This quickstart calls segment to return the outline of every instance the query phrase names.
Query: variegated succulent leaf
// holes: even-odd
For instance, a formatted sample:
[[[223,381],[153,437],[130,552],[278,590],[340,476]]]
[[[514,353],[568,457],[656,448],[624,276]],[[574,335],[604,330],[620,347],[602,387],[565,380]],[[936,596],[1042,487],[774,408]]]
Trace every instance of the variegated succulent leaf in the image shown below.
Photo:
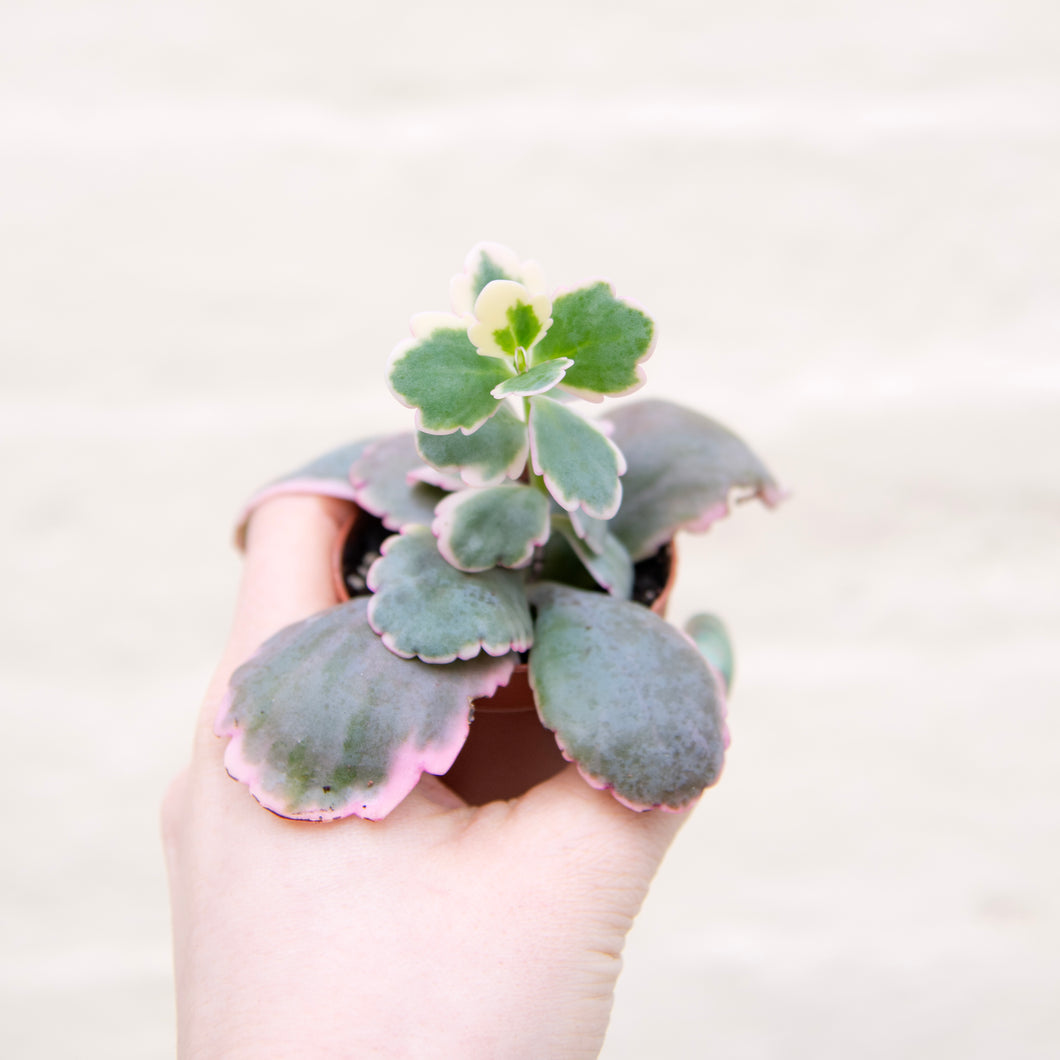
[[[433,434],[447,434],[459,430],[467,434],[474,432],[496,412],[501,402],[490,393],[496,386],[516,374],[505,358],[480,355],[468,337],[469,319],[443,314],[423,314],[413,319],[413,337],[400,343],[391,353],[387,375],[389,387],[400,402],[416,410],[416,424],[419,430]]]
[[[498,279],[487,284],[476,299],[474,307],[475,322],[468,327],[468,337],[480,354],[497,357],[512,357],[518,370],[525,368],[525,355],[546,333],[552,322],[550,297],[544,293],[534,293],[522,284],[510,280]]]
[[[480,242],[471,249],[465,259],[463,272],[453,277],[450,286],[451,303],[456,314],[466,314],[471,312],[478,296],[489,283],[498,280],[507,280],[521,283],[532,292],[539,293],[545,290],[544,276],[537,262],[520,260],[517,254],[508,247],[492,242]]]
[[[353,491],[352,499],[364,510],[380,518],[387,529],[398,531],[412,525],[429,525],[433,518],[435,506],[447,493],[440,487],[423,481],[413,473],[422,465],[413,432],[403,432],[380,440],[367,447],[349,469],[349,478]]]
[[[236,523],[235,538],[237,546],[241,549],[245,546],[246,529],[251,515],[258,506],[275,496],[305,494],[339,498],[345,500],[355,500],[354,490],[349,477],[350,469],[366,448],[378,441],[376,436],[343,445],[327,452],[295,470],[274,480],[254,493],[241,510]]]
[[[577,533],[569,516],[552,515],[553,529],[563,533],[572,549],[598,585],[613,596],[627,601],[632,595],[634,580],[634,567],[628,552],[618,539],[612,534],[605,532],[598,549],[592,549]]]
[[[367,600],[362,596],[281,630],[235,673],[216,725],[217,734],[231,738],[225,753],[226,768],[234,778],[248,785],[257,801],[282,817],[315,821],[332,820],[353,815],[370,819],[382,819],[413,789],[423,772],[442,774],[450,768],[467,737],[471,701],[507,684],[518,658],[514,655],[497,658],[486,656],[441,667],[398,658],[385,648],[366,621]]]
[[[470,488],[450,495],[438,504],[431,529],[437,539],[438,550],[444,559],[459,570],[471,573],[485,571],[497,566],[515,569],[526,567],[531,561],[536,547],[545,544],[550,534],[550,505],[548,497],[538,489],[527,485],[513,483],[494,487]]]
[[[460,432],[444,435],[436,435],[416,432],[416,447],[421,457],[431,465],[443,471],[456,473],[465,485],[472,486],[498,485],[507,478],[517,478],[525,467],[529,445],[526,425],[506,403],[474,433],[466,435]]]
[[[735,667],[735,659],[732,641],[726,626],[719,616],[711,613],[702,612],[694,615],[685,623],[684,630],[710,664],[722,677],[727,695],[731,690]]]
[[[783,495],[769,471],[746,443],[722,424],[682,406],[663,400],[646,400],[621,406],[608,413],[614,440],[625,456],[629,468],[623,480],[623,503],[610,528],[622,540],[635,561],[646,557],[681,530],[703,531],[728,512],[732,494],[759,498],[770,507],[780,502]]]
[[[654,324],[650,317],[634,304],[618,299],[609,283],[597,282],[557,296],[552,302],[552,325],[533,350],[532,358],[535,365],[566,356],[574,361],[562,383],[563,388],[591,401],[600,401],[604,395],[618,395],[630,393],[643,385],[645,378],[641,363],[652,354],[655,337]]]
[[[447,493],[458,491],[464,488],[466,484],[458,474],[443,471],[427,463],[424,463],[408,471],[407,479],[410,486],[420,483],[433,486]]]
[[[601,551],[608,534],[609,520],[591,517],[581,508],[570,511],[569,515],[574,530],[588,548],[595,552]]]
[[[368,620],[389,651],[406,658],[417,657],[429,663],[447,663],[455,659],[471,659],[481,651],[494,656],[527,650],[533,641],[532,622],[521,573],[499,568],[471,574],[456,569],[440,554],[434,537],[429,528],[416,526],[383,542],[380,558],[368,569],[367,586],[374,594],[369,601]]]
[[[565,512],[580,508],[590,517],[609,520],[619,508],[622,498],[621,475],[627,470],[623,454],[598,428],[561,403],[542,394],[528,399],[530,407],[529,424],[531,462],[534,472],[542,478],[550,494]]]
[[[646,608],[599,593],[586,592],[553,583],[538,583],[530,592],[537,614],[529,674],[540,718],[555,734],[560,748],[593,787],[609,790],[621,803],[635,810],[685,808],[720,777],[727,740],[724,718],[724,693],[712,670],[687,637]]]
[[[563,380],[567,370],[574,362],[569,358],[557,358],[556,360],[545,362],[515,376],[498,385],[491,393],[495,397],[499,398],[511,396],[530,396],[551,391]]]

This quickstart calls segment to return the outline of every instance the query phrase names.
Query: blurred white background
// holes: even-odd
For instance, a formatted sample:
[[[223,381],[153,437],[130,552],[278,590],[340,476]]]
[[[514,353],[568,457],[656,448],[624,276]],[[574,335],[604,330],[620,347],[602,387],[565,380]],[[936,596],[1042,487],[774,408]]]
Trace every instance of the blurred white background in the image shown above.
[[[5,1057],[154,1058],[173,1054],[168,913],[156,823],[158,798],[186,754],[194,712],[224,635],[238,564],[228,536],[236,508],[257,484],[339,442],[409,422],[382,385],[382,363],[414,310],[446,308],[448,279],[474,241],[495,238],[540,261],[557,286],[602,274],[654,312],[661,335],[644,393],[691,403],[742,432],[794,496],[775,514],[751,506],[686,547],[673,617],[708,608],[727,616],[739,650],[728,771],[679,840],[634,931],[605,1058],[1050,1058],[1060,1052],[1060,794],[1056,780],[1060,617],[1060,10],[1048,0],[594,4],[581,0],[526,5],[165,0],[6,0],[0,7],[0,431],[5,506],[0,531],[0,693],[3,709],[0,1050]]]

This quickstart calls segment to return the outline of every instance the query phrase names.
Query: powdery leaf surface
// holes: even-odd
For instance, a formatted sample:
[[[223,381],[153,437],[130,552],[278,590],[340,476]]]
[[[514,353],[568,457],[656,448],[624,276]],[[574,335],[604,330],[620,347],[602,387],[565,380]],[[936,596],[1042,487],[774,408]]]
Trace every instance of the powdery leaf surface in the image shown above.
[[[644,400],[619,407],[609,413],[614,439],[629,465],[623,480],[623,504],[611,523],[611,530],[622,540],[636,562],[652,554],[680,530],[703,531],[729,511],[730,497],[734,492],[757,497],[771,507],[782,499],[782,492],[766,467],[745,442],[723,425],[692,410],[664,400]]]
[[[555,732],[559,746],[592,786],[607,790],[631,809],[682,809],[720,777],[727,742],[722,685],[690,640],[645,607],[597,593],[586,592],[551,583],[535,585],[530,595],[537,612],[529,674],[542,722]]]
[[[368,447],[348,471],[353,490],[353,498],[360,507],[381,519],[387,529],[397,531],[414,524],[430,525],[435,507],[445,494],[444,490],[417,478],[416,473],[422,464],[413,432],[404,432],[383,439]]]
[[[562,404],[548,397],[539,395],[529,399],[531,407],[529,424],[532,469],[544,478],[545,485],[560,506],[568,512],[580,507],[591,517],[609,519],[615,514],[622,499],[622,485],[619,478],[626,469],[623,453],[593,425]]]
[[[463,483],[469,486],[497,485],[506,478],[516,478],[522,472],[527,459],[529,443],[526,424],[505,404],[474,433],[467,435],[460,432],[444,435],[436,435],[416,432],[416,446],[420,456],[430,464],[443,471],[457,473]]]
[[[368,621],[390,651],[405,658],[416,657],[436,663],[472,658],[482,650],[493,656],[526,650],[532,642],[532,624],[521,573],[497,568],[477,573],[466,573],[452,567],[439,552],[433,535],[426,527],[413,527],[402,535],[389,538],[382,544],[382,555],[368,571],[368,587],[374,593],[369,602]]]
[[[530,563],[535,547],[546,543],[550,532],[550,500],[541,490],[525,485],[510,484],[494,487],[466,490],[452,494],[439,503],[431,529],[437,538],[438,549],[447,562],[463,571],[472,572],[485,571],[493,567],[522,568]]]
[[[467,738],[471,701],[507,683],[518,659],[514,654],[500,659],[487,656],[442,667],[401,659],[387,651],[366,621],[367,599],[357,598],[281,630],[235,673],[216,725],[217,734],[231,738],[225,753],[225,766],[232,777],[246,784],[259,803],[283,817],[321,822],[354,815],[370,819],[384,818],[413,789],[423,771],[441,775],[449,769]]]

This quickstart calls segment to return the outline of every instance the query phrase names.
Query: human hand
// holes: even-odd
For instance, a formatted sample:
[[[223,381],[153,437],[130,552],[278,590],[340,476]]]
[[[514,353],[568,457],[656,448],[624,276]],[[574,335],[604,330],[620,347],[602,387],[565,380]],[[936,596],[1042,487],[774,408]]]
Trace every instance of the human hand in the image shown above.
[[[214,719],[232,671],[277,629],[336,603],[329,567],[330,548],[348,507],[344,502],[306,496],[276,498],[258,509],[250,524],[244,573],[230,639],[199,716],[190,765],[174,780],[163,805],[163,833],[172,900],[180,1056],[185,1057],[416,1057],[502,1060],[597,1056],[606,1030],[624,940],[666,849],[686,815],[656,812],[636,814],[583,782],[572,765],[517,799],[470,808],[437,778],[425,774],[416,788],[384,821],[293,822],[268,813],[224,773],[223,742],[213,734]]]

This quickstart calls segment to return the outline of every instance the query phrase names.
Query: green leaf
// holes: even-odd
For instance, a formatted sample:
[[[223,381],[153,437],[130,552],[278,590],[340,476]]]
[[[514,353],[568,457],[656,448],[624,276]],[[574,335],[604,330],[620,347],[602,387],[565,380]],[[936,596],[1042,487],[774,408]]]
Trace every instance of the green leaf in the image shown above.
[[[605,533],[598,549],[592,549],[578,536],[570,518],[563,516],[553,516],[553,527],[563,533],[572,549],[598,585],[617,598],[627,600],[632,596],[634,577],[633,563],[627,550],[613,534]]]
[[[498,400],[491,395],[491,390],[515,373],[506,363],[497,358],[481,356],[468,338],[465,325],[456,317],[431,317],[431,323],[419,327],[424,333],[402,343],[392,352],[388,369],[388,380],[392,391],[403,404],[417,410],[417,428],[431,434],[446,434],[458,430],[471,434],[498,410]]]
[[[614,429],[613,437],[628,461],[628,471],[623,480],[624,500],[611,528],[637,561],[650,555],[680,530],[702,531],[729,512],[730,496],[735,490],[772,506],[782,500],[782,492],[764,464],[738,436],[720,424],[696,412],[667,401],[649,400],[624,405],[607,416]]]
[[[686,622],[684,629],[707,660],[721,676],[724,682],[726,693],[731,689],[735,666],[733,646],[726,626],[718,616],[710,613],[697,613]]]
[[[235,671],[216,728],[218,735],[232,737],[224,755],[229,774],[248,785],[257,801],[279,816],[304,820],[332,820],[353,815],[375,820],[386,816],[414,787],[423,771],[444,774],[453,763],[468,734],[470,700],[489,695],[508,682],[518,658],[514,654],[499,658],[486,656],[441,667],[399,658],[387,650],[371,629],[366,618],[367,599],[362,596],[286,628],[267,641],[249,661]]]
[[[458,432],[446,435],[434,435],[417,432],[416,445],[421,457],[435,467],[448,472],[457,472],[465,484],[471,486],[497,485],[507,477],[516,479],[525,466],[529,445],[526,424],[505,404],[476,431],[469,435]]]
[[[382,439],[368,447],[350,469],[349,476],[354,491],[353,498],[360,507],[381,519],[386,528],[397,531],[414,524],[429,525],[433,519],[435,506],[446,494],[442,489],[410,478],[410,474],[421,462],[412,432],[405,432]]]
[[[555,400],[544,396],[529,398],[531,406],[529,421],[531,459],[534,472],[543,476],[546,488],[566,512],[581,507],[592,517],[610,519],[617,511],[622,499],[622,486],[618,477],[626,470],[623,455],[597,428]]]
[[[563,379],[567,370],[573,363],[569,358],[559,358],[553,361],[545,362],[500,384],[491,392],[494,397],[501,398],[509,396],[530,396],[547,392]]]
[[[391,537],[382,544],[382,556],[368,571],[368,586],[375,594],[369,602],[368,620],[391,652],[406,658],[417,656],[426,662],[445,663],[453,659],[471,659],[481,650],[495,656],[526,650],[532,642],[532,625],[521,574],[497,568],[472,575],[455,569],[440,555],[434,538],[427,528],[415,527],[400,536]]]
[[[599,282],[556,297],[552,307],[553,325],[532,352],[534,365],[564,356],[575,360],[563,381],[563,387],[587,399],[598,401],[604,396],[629,393],[644,384],[644,372],[638,365],[651,355],[654,339],[654,323],[644,312],[632,305],[616,298],[609,283]]]
[[[718,779],[723,765],[727,735],[724,723],[723,693],[704,659],[685,636],[644,607],[598,593],[589,593],[550,583],[535,585],[530,596],[537,612],[529,674],[542,722],[555,732],[560,747],[594,787],[609,789],[620,802],[634,809],[683,808]]]
[[[465,572],[485,571],[493,567],[522,568],[530,563],[536,546],[544,544],[550,533],[549,500],[542,492],[530,486],[511,484],[488,488],[470,489],[452,494],[438,505],[431,529],[437,538],[438,550],[448,563]]]

